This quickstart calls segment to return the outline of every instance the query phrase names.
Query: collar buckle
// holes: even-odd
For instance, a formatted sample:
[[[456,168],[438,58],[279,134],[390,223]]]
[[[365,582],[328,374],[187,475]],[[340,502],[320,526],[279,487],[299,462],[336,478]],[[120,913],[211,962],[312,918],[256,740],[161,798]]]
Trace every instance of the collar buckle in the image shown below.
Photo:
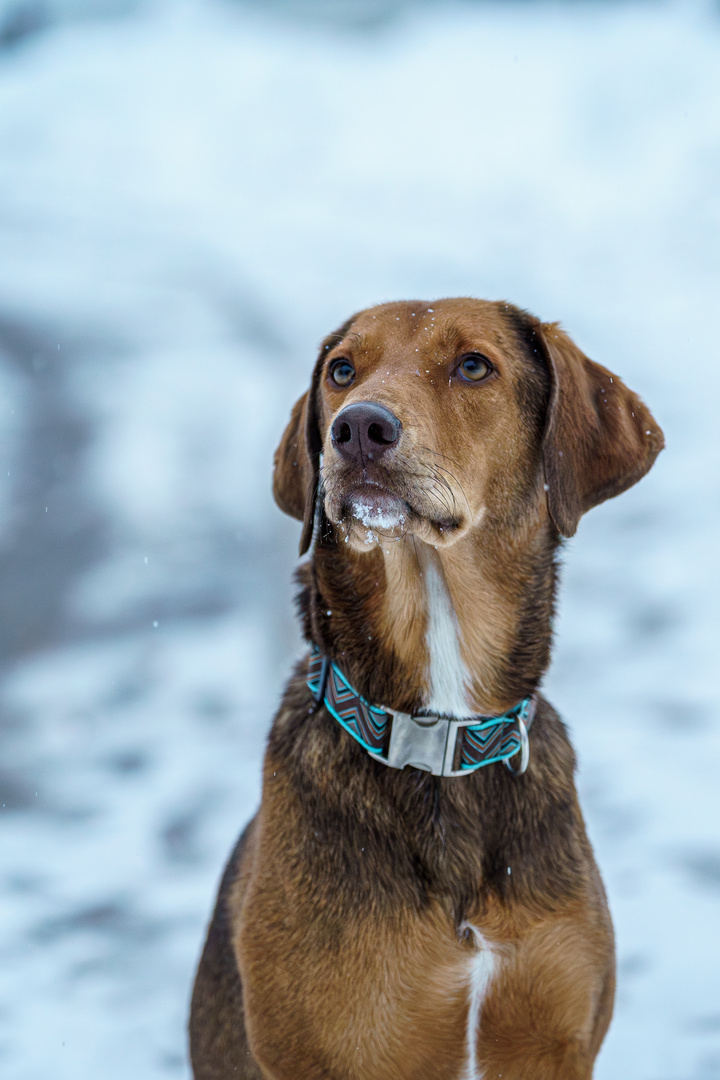
[[[386,765],[400,770],[408,765],[434,775],[450,777],[466,775],[467,769],[453,769],[458,732],[462,728],[477,724],[477,719],[458,720],[433,716],[413,716],[403,712],[387,710],[392,719],[389,745],[387,755],[372,753],[372,757]]]
[[[307,684],[318,704],[323,704],[339,724],[376,760],[389,767],[400,770],[408,765],[436,776],[459,777],[490,763],[502,761],[513,775],[518,776],[525,772],[529,758],[528,731],[533,722],[538,699],[534,693],[500,716],[457,719],[430,715],[414,715],[372,705],[355,690],[339,668],[314,645],[309,660]],[[510,762],[519,754],[521,759],[516,767]],[[454,768],[456,760],[460,768]]]

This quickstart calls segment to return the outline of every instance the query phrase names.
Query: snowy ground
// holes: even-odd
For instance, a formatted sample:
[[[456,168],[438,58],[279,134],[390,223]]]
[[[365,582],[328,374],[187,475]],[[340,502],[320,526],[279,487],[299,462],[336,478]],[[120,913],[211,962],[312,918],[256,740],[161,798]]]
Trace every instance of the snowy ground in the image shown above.
[[[717,679],[720,371],[716,319],[720,270],[720,10],[708,4],[396,4],[396,17],[359,28],[261,13],[251,5],[194,2],[128,4],[124,19],[62,22],[0,54],[0,661],[0,1074],[14,1080],[149,1080],[187,1076],[183,1027],[192,975],[222,861],[257,800],[263,738],[297,642],[290,600],[298,527],[273,508],[269,491],[271,454],[292,402],[304,386],[318,339],[355,309],[382,299],[462,294],[507,298],[564,323],[584,348],[642,393],[667,431],[668,449],[646,482],[588,517],[568,549],[562,608],[548,693],[569,720],[582,763],[578,782],[617,925],[620,977],[616,1017],[597,1069],[598,1080],[710,1080],[720,1078],[720,849],[717,766],[720,750]]]

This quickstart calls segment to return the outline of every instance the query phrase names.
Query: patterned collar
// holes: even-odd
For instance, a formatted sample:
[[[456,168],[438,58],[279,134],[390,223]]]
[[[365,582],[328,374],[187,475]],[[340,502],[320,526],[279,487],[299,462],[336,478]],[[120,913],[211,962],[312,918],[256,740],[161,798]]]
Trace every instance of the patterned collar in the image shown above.
[[[490,763],[502,761],[514,775],[520,775],[526,770],[529,758],[528,731],[533,721],[537,704],[537,695],[533,694],[500,716],[491,717],[477,716],[462,720],[450,719],[431,715],[423,716],[388,710],[372,705],[356,692],[337,665],[313,646],[308,665],[307,683],[317,702],[322,702],[340,725],[376,760],[392,768],[401,769],[407,765],[438,775],[449,777],[462,776]],[[515,768],[509,761],[520,752],[520,764]]]

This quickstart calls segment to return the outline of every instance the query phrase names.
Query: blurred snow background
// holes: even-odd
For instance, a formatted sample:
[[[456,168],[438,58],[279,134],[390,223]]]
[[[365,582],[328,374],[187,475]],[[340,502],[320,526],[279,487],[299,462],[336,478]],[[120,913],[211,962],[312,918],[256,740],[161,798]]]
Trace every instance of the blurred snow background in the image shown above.
[[[668,450],[638,489],[590,514],[568,550],[556,652],[546,689],[569,722],[580,756],[579,786],[617,927],[620,976],[616,1016],[598,1066],[598,1080],[716,1080],[720,1075],[720,894],[717,532],[720,525],[717,312],[720,278],[720,6],[706,2],[576,3],[238,1],[0,0],[0,1074],[13,1080],[187,1077],[184,1025],[192,977],[223,860],[257,801],[263,740],[298,641],[291,603],[298,526],[276,511],[270,497],[271,457],[291,404],[304,387],[319,339],[353,310],[384,299],[462,294],[506,298],[563,323],[585,349],[643,394],[667,432]]]

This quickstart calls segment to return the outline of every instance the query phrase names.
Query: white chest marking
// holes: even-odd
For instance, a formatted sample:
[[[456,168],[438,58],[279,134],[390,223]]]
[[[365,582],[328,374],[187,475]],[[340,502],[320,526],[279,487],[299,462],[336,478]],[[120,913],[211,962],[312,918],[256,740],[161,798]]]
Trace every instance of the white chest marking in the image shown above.
[[[469,678],[467,670],[461,656],[459,644],[459,629],[455,612],[440,568],[433,553],[429,552],[424,556],[422,569],[425,587],[427,619],[426,642],[429,658],[428,683],[428,700],[424,703],[427,710],[438,714],[460,718],[467,716],[469,712],[467,693]]]
[[[479,1070],[477,1062],[477,1045],[479,1033],[481,1012],[496,966],[496,957],[489,942],[473,924],[467,924],[467,928],[472,931],[475,941],[476,951],[469,963],[468,1013],[466,1035],[466,1063],[460,1080],[483,1080],[483,1073]]]

